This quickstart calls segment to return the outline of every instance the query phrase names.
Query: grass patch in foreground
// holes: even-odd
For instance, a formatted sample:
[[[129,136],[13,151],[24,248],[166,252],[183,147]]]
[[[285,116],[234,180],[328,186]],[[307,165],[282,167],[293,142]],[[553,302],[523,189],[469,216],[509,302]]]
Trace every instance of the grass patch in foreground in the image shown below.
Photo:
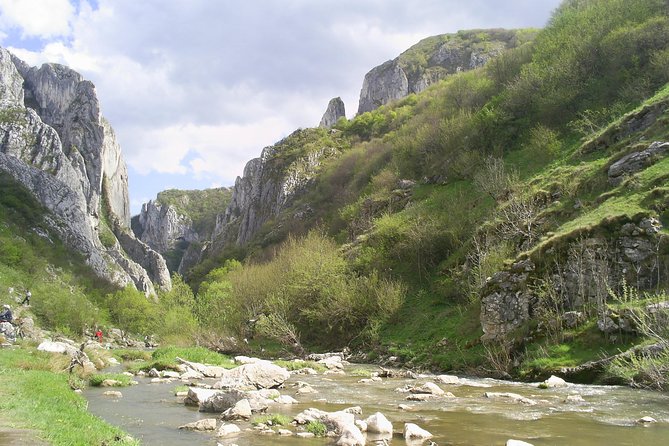
[[[48,357],[53,356],[32,350],[15,349],[11,350],[2,349],[0,353],[0,387],[4,393],[0,401],[0,411],[4,417],[20,426],[38,431],[44,440],[55,446],[72,446],[103,445],[112,446],[139,445],[139,441],[131,439],[121,430],[107,424],[102,420],[87,412],[87,402],[83,397],[73,392],[68,384],[68,375],[47,370]],[[32,370],[31,365],[38,367]]]

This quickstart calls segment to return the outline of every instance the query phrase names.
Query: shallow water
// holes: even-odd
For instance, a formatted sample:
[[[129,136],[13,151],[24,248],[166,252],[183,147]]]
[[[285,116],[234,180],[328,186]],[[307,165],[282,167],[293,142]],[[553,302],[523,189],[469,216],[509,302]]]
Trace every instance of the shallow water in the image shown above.
[[[408,384],[418,385],[432,380],[428,376],[417,379],[385,379],[381,382],[363,384],[358,382],[359,376],[345,375],[292,376],[281,392],[297,399],[301,404],[271,407],[267,412],[294,415],[310,407],[333,411],[352,406],[361,406],[364,414],[355,418],[363,419],[379,410],[393,423],[396,432],[402,432],[404,422],[412,422],[431,432],[438,445],[504,445],[509,438],[521,439],[537,446],[591,446],[595,445],[664,446],[669,445],[669,395],[620,387],[571,385],[567,388],[541,390],[534,384],[512,383],[487,379],[465,379],[461,385],[438,384],[443,390],[452,392],[456,397],[427,402],[405,401],[407,394],[394,390]],[[175,386],[184,384],[177,380],[171,383],[152,384],[148,378],[138,378],[140,385],[121,389],[123,398],[112,398],[101,395],[107,389],[91,388],[85,392],[91,412],[122,428],[147,445],[217,445],[215,434],[179,431],[178,426],[204,418],[215,418],[217,414],[201,413],[195,408],[184,406],[180,399],[173,396]],[[217,440],[223,444],[254,445],[323,445],[332,443],[332,439],[303,439],[295,437],[264,436],[250,429],[250,423],[236,422],[243,432],[238,435]],[[484,398],[484,392],[513,392],[540,402],[534,407],[508,401]],[[292,384],[301,380],[312,385],[319,393],[298,395]],[[659,422],[648,426],[638,425],[635,421],[643,416],[651,416]],[[566,395],[581,394],[585,403],[564,403]],[[401,435],[396,434],[390,444],[406,445]],[[412,405],[411,411],[399,410],[398,404]],[[371,366],[352,365],[348,370],[366,368],[375,369]],[[216,380],[202,380],[211,383]]]

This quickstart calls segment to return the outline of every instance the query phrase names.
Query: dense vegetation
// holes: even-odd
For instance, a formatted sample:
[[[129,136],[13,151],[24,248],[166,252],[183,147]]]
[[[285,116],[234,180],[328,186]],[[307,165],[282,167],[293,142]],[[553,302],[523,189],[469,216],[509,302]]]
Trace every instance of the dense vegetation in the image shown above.
[[[549,263],[583,234],[593,231],[605,233],[612,224],[652,215],[669,224],[666,183],[669,159],[664,159],[614,186],[607,181],[607,169],[615,160],[656,140],[669,140],[669,120],[662,112],[650,125],[623,133],[628,117],[669,102],[669,20],[666,0],[567,0],[556,10],[544,31],[530,32],[482,69],[455,74],[421,92],[338,124],[334,133],[322,129],[296,132],[265,153],[278,174],[302,156],[331,147],[311,185],[283,215],[267,223],[247,247],[231,248],[197,267],[190,286],[175,275],[173,290],[152,303],[132,289],[103,291],[73,276],[71,264],[57,274],[46,280],[42,270],[50,268],[49,251],[59,258],[57,241],[51,244],[34,231],[23,233],[18,227],[41,228],[42,218],[16,188],[2,196],[2,232],[0,285],[35,288],[35,312],[46,325],[76,332],[89,323],[112,323],[136,334],[155,333],[161,341],[179,344],[199,343],[221,349],[240,348],[239,339],[300,353],[303,348],[355,347],[377,354],[396,355],[409,364],[446,369],[508,373],[532,377],[638,344],[667,337],[653,329],[612,339],[596,329],[597,312],[633,304],[620,297],[627,283],[601,283],[603,297],[596,307],[584,309],[588,321],[574,330],[551,330],[550,321],[567,308],[551,291]],[[481,343],[480,296],[488,278],[522,256],[532,258],[546,273],[546,281],[531,284],[540,302],[534,323],[505,344]],[[643,382],[641,368],[665,371],[663,362],[649,364],[623,358],[613,363],[607,372],[618,380]],[[67,281],[51,293],[54,304],[38,296],[47,294],[48,280]],[[657,302],[665,298],[660,289],[633,302]],[[183,199],[168,191],[159,200],[185,206]],[[298,222],[289,217],[307,207],[313,211]],[[207,206],[189,211],[211,216],[215,210]],[[658,267],[660,288],[667,285],[666,271]],[[31,261],[35,249],[48,253],[37,261]],[[421,52],[404,55],[419,63]],[[659,247],[658,256],[667,254],[666,242]]]

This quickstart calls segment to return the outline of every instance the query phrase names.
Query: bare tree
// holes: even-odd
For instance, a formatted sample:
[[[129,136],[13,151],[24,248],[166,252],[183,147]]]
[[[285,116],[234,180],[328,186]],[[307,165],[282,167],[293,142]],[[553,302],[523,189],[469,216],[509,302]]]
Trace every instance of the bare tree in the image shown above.
[[[473,179],[474,183],[480,190],[489,195],[496,201],[500,201],[509,195],[514,185],[518,180],[517,174],[514,170],[509,171],[504,164],[504,161],[500,158],[489,156],[484,161],[482,166],[474,175]]]

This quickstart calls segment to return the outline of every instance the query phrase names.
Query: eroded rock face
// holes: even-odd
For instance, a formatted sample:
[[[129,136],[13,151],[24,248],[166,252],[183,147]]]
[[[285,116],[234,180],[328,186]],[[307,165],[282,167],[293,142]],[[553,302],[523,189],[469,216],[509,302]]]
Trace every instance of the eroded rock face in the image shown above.
[[[611,289],[616,292],[623,283],[632,284],[640,290],[650,290],[656,287],[659,273],[669,259],[661,250],[661,223],[656,218],[641,218],[637,220],[617,223],[608,223],[607,236],[598,235],[596,230],[590,236],[582,234],[576,239],[559,247],[551,247],[546,251],[558,260],[558,266],[553,265],[552,278],[555,291],[561,298],[564,308],[575,312],[587,305],[595,305],[607,297]],[[538,300],[526,285],[537,278],[533,276],[534,265],[529,259],[515,264],[508,270],[495,273],[482,290],[481,324],[484,332],[483,340],[501,339],[508,333],[529,321],[533,316]],[[625,331],[633,332],[637,329],[632,322],[633,318],[624,314],[609,314],[599,320],[599,329],[605,332]],[[574,319],[573,324],[579,323]]]
[[[494,57],[516,44],[513,38],[515,32],[503,30],[478,30],[435,36],[423,40],[406,51],[399,56],[376,67],[366,74],[360,95],[358,114],[371,111],[394,100],[400,99],[412,93],[419,93],[432,84],[452,74],[481,67]],[[480,39],[485,35],[486,39]]]
[[[631,153],[625,156],[611,165],[608,171],[609,182],[614,185],[621,183],[626,176],[640,171],[655,163],[669,151],[669,143],[655,141],[647,149]]]
[[[163,287],[169,288],[171,280],[163,274],[164,262],[149,256],[151,263],[147,265],[152,272],[152,277],[136,261],[143,262],[148,256],[130,260],[118,243],[103,247],[98,234],[104,206],[112,231],[128,231],[130,220],[126,166],[112,129],[102,116],[93,84],[74,71],[62,65],[46,64],[39,68],[29,66],[0,47],[0,151],[3,155],[1,168],[33,193],[40,203],[52,213],[50,226],[69,247],[82,253],[87,262],[100,277],[122,286],[131,283],[148,294],[154,293],[152,278]]]
[[[328,128],[332,128],[337,122],[341,118],[346,116],[345,111],[345,105],[341,98],[337,97],[330,100],[327,108],[320,122],[319,127]]]
[[[138,236],[144,242],[160,253],[165,253],[174,248],[179,240],[183,240],[187,242],[197,242],[199,238],[192,226],[192,221],[189,217],[179,214],[173,206],[163,205],[152,200],[147,203],[143,203],[141,212],[139,215],[139,225],[141,232]]]
[[[283,140],[275,145],[263,149],[261,157],[250,160],[246,165],[242,177],[237,177],[233,190],[231,200],[224,213],[218,215],[213,236],[214,243],[219,247],[233,245],[241,246],[249,242],[265,222],[277,216],[292,203],[303,191],[318,171],[323,161],[337,152],[336,148],[326,146],[298,157],[285,166],[281,158]],[[310,130],[298,130],[287,138],[299,138]]]

